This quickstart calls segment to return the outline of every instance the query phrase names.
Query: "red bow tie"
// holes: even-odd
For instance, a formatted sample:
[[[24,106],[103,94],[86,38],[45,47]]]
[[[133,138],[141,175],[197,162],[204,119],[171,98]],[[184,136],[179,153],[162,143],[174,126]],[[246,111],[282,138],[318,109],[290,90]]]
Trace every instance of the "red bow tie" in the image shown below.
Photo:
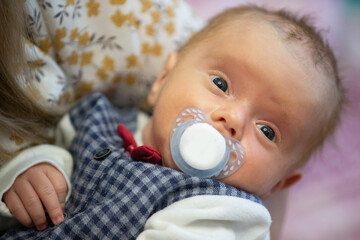
[[[125,149],[135,161],[141,161],[154,164],[161,165],[161,155],[159,151],[155,150],[155,149],[145,145],[138,147],[136,142],[132,134],[123,124],[119,124],[117,128],[118,135],[123,139],[123,141]]]

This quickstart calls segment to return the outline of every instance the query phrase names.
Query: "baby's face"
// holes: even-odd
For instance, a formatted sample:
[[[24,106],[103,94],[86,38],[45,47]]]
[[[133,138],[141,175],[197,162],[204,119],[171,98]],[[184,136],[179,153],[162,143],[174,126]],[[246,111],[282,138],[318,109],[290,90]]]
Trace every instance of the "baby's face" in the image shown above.
[[[314,79],[321,77],[318,73],[306,67],[306,61],[300,63],[297,50],[282,41],[272,27],[265,25],[249,28],[239,28],[233,27],[229,24],[216,34],[179,56],[175,54],[170,56],[163,73],[155,83],[149,97],[149,103],[155,106],[153,116],[145,128],[143,134],[144,144],[152,146],[161,152],[164,165],[171,168],[177,169],[170,152],[170,135],[173,124],[178,113],[188,106],[196,106],[202,109],[207,114],[215,128],[222,133],[239,140],[245,148],[246,156],[244,164],[233,174],[220,180],[233,186],[261,196],[265,196],[297,181],[301,177],[300,173],[293,173],[294,167],[307,145],[312,133],[319,127],[317,116],[325,104],[319,104],[317,91],[321,91],[321,86]]]

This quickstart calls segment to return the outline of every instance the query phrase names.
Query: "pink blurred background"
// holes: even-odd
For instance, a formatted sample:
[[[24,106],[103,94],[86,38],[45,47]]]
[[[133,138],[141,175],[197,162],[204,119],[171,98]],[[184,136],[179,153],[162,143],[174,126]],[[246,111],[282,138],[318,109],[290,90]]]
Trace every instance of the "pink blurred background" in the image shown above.
[[[322,239],[333,240],[360,240],[360,97],[360,0],[320,0],[316,1],[304,0],[283,1],[279,0],[255,0],[249,2],[276,9],[281,8],[292,10],[301,14],[311,14],[314,18],[314,25],[320,29],[334,51],[339,63],[340,71],[347,93],[348,102],[342,117],[342,121],[333,138],[326,142],[322,150],[315,154],[306,168],[304,179],[290,190],[286,213],[280,239],[285,240],[318,240]],[[186,0],[194,9],[199,16],[206,20],[215,14],[227,8],[246,3],[246,1],[238,0]]]

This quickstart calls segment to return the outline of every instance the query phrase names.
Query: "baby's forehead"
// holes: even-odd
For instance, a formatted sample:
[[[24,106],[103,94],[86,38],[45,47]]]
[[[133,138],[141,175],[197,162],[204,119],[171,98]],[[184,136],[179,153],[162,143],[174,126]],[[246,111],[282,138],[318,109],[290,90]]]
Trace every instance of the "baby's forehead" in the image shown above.
[[[272,44],[276,44],[284,46],[289,54],[296,60],[297,64],[301,65],[311,81],[309,84],[322,86],[324,89],[329,88],[322,96],[318,90],[316,95],[321,95],[321,99],[326,98],[327,92],[331,92],[330,88],[334,88],[333,84],[333,74],[327,71],[330,67],[326,68],[326,64],[316,60],[313,56],[313,47],[305,43],[309,37],[306,34],[296,30],[288,23],[276,23],[272,22],[260,15],[254,16],[243,16],[236,19],[231,19],[219,25],[218,29],[214,29],[214,31],[210,37],[216,38],[221,42],[225,44],[227,43],[228,39],[224,36],[226,31],[231,35],[237,35],[240,37],[259,39],[261,38],[265,41],[259,41],[261,49],[271,48]],[[246,46],[242,46],[244,50],[253,50]],[[274,56],[277,54],[274,49]],[[297,31],[296,35],[292,33]],[[232,53],[236,55],[237,51]],[[248,43],[253,44],[250,40]]]
[[[326,109],[330,109],[333,104],[331,98],[332,93],[336,88],[333,84],[333,77],[326,73],[322,63],[316,63],[313,57],[312,50],[308,47],[311,45],[305,43],[309,37],[305,35],[305,31],[300,31],[300,27],[293,24],[287,20],[283,20],[281,17],[257,12],[250,12],[247,14],[242,14],[235,17],[225,17],[220,19],[216,25],[211,23],[207,30],[197,39],[198,44],[194,45],[194,50],[200,46],[204,47],[208,46],[207,52],[221,51],[219,46],[230,44],[241,44],[237,39],[246,38],[252,40],[248,41],[241,41],[242,46],[241,53],[234,51],[230,51],[230,54],[235,56],[239,54],[243,54],[249,51],[254,51],[254,48],[245,45],[248,44],[270,52],[269,54],[274,56],[275,59],[280,53],[270,48],[275,45],[282,45],[295,61],[303,70],[302,73],[307,75],[306,80],[306,84],[310,85],[315,99],[313,106],[316,107],[320,105],[325,108],[326,103],[329,103]],[[229,43],[229,38],[236,38],[233,42]],[[207,44],[205,44],[211,42],[215,44]],[[258,45],[253,44],[258,41]],[[263,61],[260,58],[258,62]]]
[[[267,79],[271,90],[274,90],[275,86],[283,91],[275,91],[274,98],[277,98],[277,93],[282,94],[279,98],[286,102],[285,95],[290,100],[294,106],[306,108],[308,113],[318,117],[311,119],[310,115],[300,122],[298,127],[310,125],[319,125],[324,124],[334,105],[331,99],[332,93],[334,89],[328,76],[322,69],[317,67],[312,58],[310,50],[302,42],[295,40],[289,40],[284,37],[277,27],[266,19],[259,17],[247,18],[232,19],[225,23],[219,25],[217,29],[208,37],[216,39],[214,45],[209,45],[208,51],[222,51],[213,49],[215,45],[219,46],[228,43],[230,37],[234,38],[232,43],[246,44],[238,48],[233,48],[228,51],[228,57],[242,55],[247,56],[242,61],[250,60],[248,66],[254,63],[253,71],[259,73],[259,78]],[[268,53],[268,58],[263,58],[260,54],[258,59],[254,59],[250,62],[255,51],[264,52]],[[274,85],[275,78],[285,78],[278,85]],[[279,65],[274,65],[273,69],[265,66],[270,66],[269,62],[274,63],[279,61]],[[246,39],[246,41],[240,41],[236,42],[237,37],[240,39]],[[266,78],[266,75],[273,75],[274,77]],[[286,61],[286,59],[293,59],[293,61]],[[298,71],[290,71],[290,69],[295,69]],[[234,50],[239,48],[241,52]],[[279,66],[279,70],[274,69]],[[268,84],[264,80],[263,84]],[[302,119],[300,116],[296,118]]]
[[[306,59],[310,59],[317,63],[319,53],[314,50],[318,44],[315,42],[320,39],[313,39],[315,34],[312,34],[307,28],[309,27],[304,23],[298,24],[295,20],[291,21],[279,15],[254,11],[249,11],[242,14],[220,18],[214,25],[210,23],[205,32],[199,39],[201,41],[206,41],[207,38],[219,38],[224,42],[226,42],[226,38],[221,37],[226,30],[231,32],[234,34],[248,34],[254,32],[265,32],[271,34],[276,34],[277,38],[273,38],[272,40],[282,42],[288,44],[301,50],[306,57]]]

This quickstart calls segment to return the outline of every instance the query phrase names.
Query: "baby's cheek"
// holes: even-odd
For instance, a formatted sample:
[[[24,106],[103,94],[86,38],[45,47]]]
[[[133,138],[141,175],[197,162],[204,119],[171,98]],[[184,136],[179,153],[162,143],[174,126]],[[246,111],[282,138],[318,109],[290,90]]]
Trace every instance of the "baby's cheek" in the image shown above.
[[[244,191],[257,195],[259,195],[266,191],[266,182],[264,182],[263,174],[259,172],[257,168],[253,168],[255,167],[250,163],[245,161],[243,165],[234,173],[226,178],[220,179],[220,181],[224,183]]]
[[[159,147],[162,158],[162,162],[163,166],[178,170],[179,170],[176,165],[172,158],[170,148],[170,144],[168,140],[164,139],[163,144]]]

